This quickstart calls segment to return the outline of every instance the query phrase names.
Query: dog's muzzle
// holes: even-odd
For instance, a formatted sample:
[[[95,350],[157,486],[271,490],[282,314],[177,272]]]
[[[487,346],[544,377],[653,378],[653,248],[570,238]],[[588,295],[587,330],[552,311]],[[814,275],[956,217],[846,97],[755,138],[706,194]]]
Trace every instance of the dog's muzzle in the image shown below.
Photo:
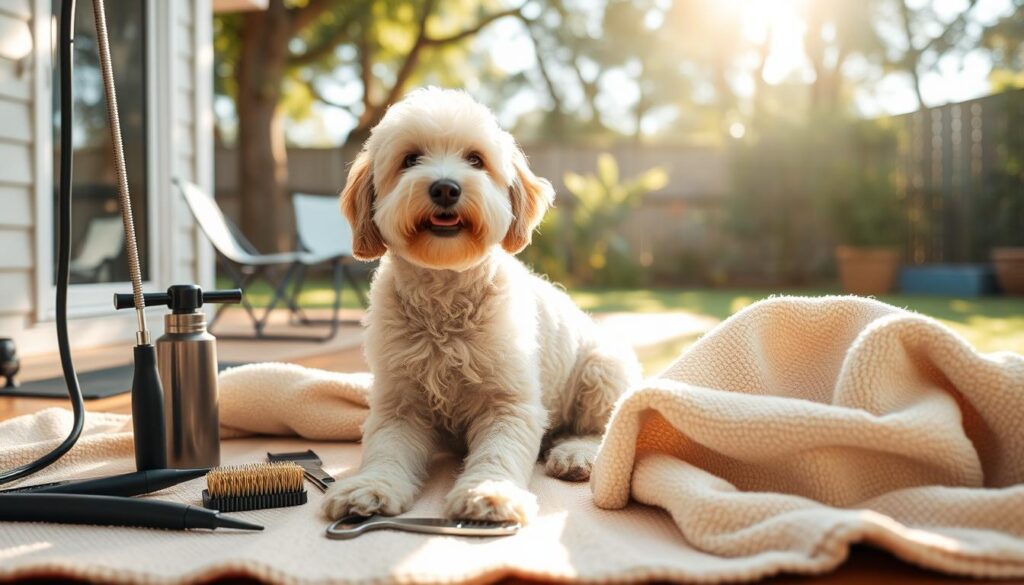
[[[431,201],[440,209],[432,214],[428,219],[426,228],[435,235],[445,237],[457,235],[464,227],[461,217],[453,208],[458,202],[461,195],[461,188],[458,183],[450,179],[439,179],[431,184],[428,191]]]
[[[459,200],[461,193],[461,188],[458,183],[450,179],[441,179],[432,183],[429,188],[429,195],[432,202],[442,208],[448,209],[455,205]]]

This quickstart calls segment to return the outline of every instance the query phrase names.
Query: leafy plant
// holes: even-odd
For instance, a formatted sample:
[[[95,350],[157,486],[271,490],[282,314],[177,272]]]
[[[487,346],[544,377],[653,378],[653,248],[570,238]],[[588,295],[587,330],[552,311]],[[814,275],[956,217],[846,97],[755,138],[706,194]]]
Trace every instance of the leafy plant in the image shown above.
[[[832,253],[828,242],[861,246],[889,246],[902,242],[905,215],[902,199],[895,183],[896,134],[878,122],[846,120],[839,117],[822,115],[796,121],[776,118],[764,120],[746,140],[735,145],[732,158],[732,193],[727,205],[727,227],[748,258],[744,266],[745,274],[793,284],[812,281],[820,277],[830,264]]]
[[[1024,120],[1024,90],[1002,95],[1006,120],[999,130],[996,139],[996,168],[989,177],[985,195],[986,205],[985,211],[991,222],[988,236],[980,238],[992,247],[1024,247],[1024,135],[1019,130]]]
[[[850,160],[833,168],[840,183],[831,185],[834,190],[828,197],[833,223],[839,237],[839,243],[861,247],[893,247],[902,243],[906,218],[905,204],[895,182],[895,134],[887,127],[878,122],[861,122],[852,127],[846,147]]]
[[[902,209],[895,191],[888,181],[863,177],[861,181],[855,182],[857,188],[856,192],[846,192],[834,200],[834,220],[841,243],[859,247],[891,247],[900,245],[904,218]]]
[[[537,269],[558,279],[568,278],[578,283],[607,286],[627,286],[639,284],[643,277],[643,271],[627,240],[619,231],[632,211],[638,207],[646,194],[664,187],[667,183],[667,174],[662,168],[652,168],[629,180],[621,180],[618,164],[612,155],[604,153],[597,158],[597,172],[591,175],[582,175],[570,172],[565,174],[563,181],[572,199],[565,209],[553,210],[542,224],[527,259]]]

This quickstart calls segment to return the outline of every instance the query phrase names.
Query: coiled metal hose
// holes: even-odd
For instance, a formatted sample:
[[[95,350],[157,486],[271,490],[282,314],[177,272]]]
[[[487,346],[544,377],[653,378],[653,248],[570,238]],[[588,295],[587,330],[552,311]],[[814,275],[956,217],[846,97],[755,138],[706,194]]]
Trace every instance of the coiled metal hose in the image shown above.
[[[105,11],[104,0],[93,0],[98,49],[110,128],[122,221],[125,234],[130,277],[131,281],[138,324],[136,339],[138,344],[147,346],[150,342],[150,336],[145,319],[145,303],[142,288],[142,278],[129,189],[117,103],[110,53]]]

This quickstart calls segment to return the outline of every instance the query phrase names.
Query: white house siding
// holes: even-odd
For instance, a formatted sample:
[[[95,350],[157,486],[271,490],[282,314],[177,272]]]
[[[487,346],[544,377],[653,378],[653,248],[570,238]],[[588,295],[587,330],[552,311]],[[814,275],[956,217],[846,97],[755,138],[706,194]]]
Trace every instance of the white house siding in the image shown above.
[[[30,61],[16,62],[0,56],[0,335],[22,331],[28,326],[28,318],[34,308],[33,280],[34,256],[33,236],[34,220],[33,98],[33,79]],[[9,31],[16,27],[30,27],[32,18],[31,0],[0,0],[0,30]]]
[[[162,6],[167,12],[167,21],[173,23],[170,57],[175,89],[170,105],[170,133],[174,147],[171,163],[171,176],[199,184],[212,191],[212,9],[209,0],[191,0],[184,2],[167,2]],[[173,215],[174,244],[168,255],[173,282],[210,281],[213,273],[212,254],[178,193],[171,192],[171,208]],[[197,279],[197,275],[207,275],[206,279]]]
[[[178,176],[212,190],[212,12],[210,0],[152,0],[155,19],[150,46],[154,52],[155,79],[150,91],[157,94],[149,133],[156,138],[152,172],[156,174],[155,188],[149,197],[158,208],[157,230],[161,246],[158,274],[161,286],[174,282],[195,282],[209,287],[213,280],[212,253],[197,231],[170,179]],[[50,157],[49,142],[37,142],[37,108],[51,108],[49,82],[43,82],[31,56],[20,63],[0,57],[0,337],[13,337],[23,355],[55,352],[55,336],[52,318],[46,314],[51,290],[42,290],[39,270],[50,270],[48,262],[37,268],[37,226],[51,210],[36,175],[51,171],[48,159],[41,165],[39,157]],[[131,341],[135,324],[131,315],[111,312],[92,313],[72,320],[71,335],[74,347],[90,347]],[[35,40],[34,57],[40,59],[43,43],[49,47],[49,39],[39,40],[48,30],[50,0],[0,0],[0,34],[10,29],[11,20],[29,26]],[[149,319],[150,326],[159,333],[162,312],[154,308]]]

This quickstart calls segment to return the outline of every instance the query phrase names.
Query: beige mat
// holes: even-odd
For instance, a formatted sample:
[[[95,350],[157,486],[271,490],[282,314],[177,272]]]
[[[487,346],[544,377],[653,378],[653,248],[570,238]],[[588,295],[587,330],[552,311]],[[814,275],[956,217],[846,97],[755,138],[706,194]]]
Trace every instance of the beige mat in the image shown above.
[[[820,574],[842,563],[850,542],[868,541],[915,563],[956,574],[1024,577],[1024,357],[1008,354],[981,356],[938,323],[870,300],[844,299],[777,299],[751,307],[710,333],[661,377],[626,397],[613,420],[591,486],[560,482],[535,471],[530,487],[539,497],[540,517],[514,537],[480,540],[380,532],[342,543],[326,540],[317,510],[318,493],[302,508],[245,513],[244,517],[267,524],[264,534],[213,533],[185,534],[145,530],[0,524],[0,577],[53,573],[110,581],[183,582],[236,573],[282,582],[476,582],[511,575],[567,581],[678,580],[750,580],[784,571]],[[290,366],[267,365],[223,375],[225,421],[235,435],[252,431],[296,434],[319,438],[351,438],[362,417],[368,378],[307,370]],[[89,433],[69,457],[37,480],[130,470],[130,437],[123,432],[124,418],[91,416]],[[67,411],[53,410],[0,424],[0,465],[6,468],[41,451],[45,437],[59,436],[71,422]],[[358,464],[358,444],[250,438],[226,441],[223,452],[228,463],[263,459],[267,450],[316,449],[334,474]],[[444,456],[436,462],[430,483],[410,514],[437,515],[457,464]],[[198,502],[201,479],[161,495],[181,501]],[[630,497],[658,507],[628,503]]]
[[[655,508],[634,504],[621,511],[602,510],[593,505],[587,485],[561,482],[544,476],[539,466],[530,486],[540,499],[540,516],[516,536],[485,540],[377,532],[349,541],[331,541],[324,537],[326,522],[316,514],[321,495],[310,487],[310,504],[297,508],[246,512],[238,515],[267,526],[264,533],[212,532],[185,533],[139,529],[0,523],[0,579],[54,574],[115,583],[145,582],[172,583],[204,581],[223,575],[244,575],[280,583],[451,583],[491,581],[507,575],[564,581],[668,578],[691,574],[726,577],[747,573],[752,563],[712,557],[689,548],[669,516]],[[333,443],[286,439],[249,438],[225,441],[223,452],[226,463],[262,460],[267,451],[293,451],[311,448],[324,458],[328,472],[340,473],[359,463],[359,444]],[[133,467],[129,453],[110,463],[93,454],[100,443],[130,451],[130,434],[116,433],[103,437],[93,434],[82,440],[83,453],[38,476],[40,482],[75,474],[84,476],[129,471]],[[443,456],[437,460],[424,493],[410,515],[436,515],[441,512],[443,496],[452,485],[457,462]],[[198,504],[203,481],[196,480],[159,494],[161,498]],[[70,412],[54,409],[38,415],[36,421],[55,431],[70,424]],[[123,417],[90,417],[90,423],[111,430],[127,422]],[[9,437],[10,422],[0,424],[0,437]],[[4,451],[0,464],[7,466],[14,462]]]

